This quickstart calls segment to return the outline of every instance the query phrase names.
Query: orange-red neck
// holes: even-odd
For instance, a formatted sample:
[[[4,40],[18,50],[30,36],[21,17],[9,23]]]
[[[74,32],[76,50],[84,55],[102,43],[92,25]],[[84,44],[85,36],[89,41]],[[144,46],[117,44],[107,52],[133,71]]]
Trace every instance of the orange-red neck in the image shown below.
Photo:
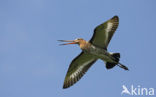
[[[80,48],[83,49],[87,49],[92,45],[90,43],[84,40],[82,41],[80,41],[79,44]]]

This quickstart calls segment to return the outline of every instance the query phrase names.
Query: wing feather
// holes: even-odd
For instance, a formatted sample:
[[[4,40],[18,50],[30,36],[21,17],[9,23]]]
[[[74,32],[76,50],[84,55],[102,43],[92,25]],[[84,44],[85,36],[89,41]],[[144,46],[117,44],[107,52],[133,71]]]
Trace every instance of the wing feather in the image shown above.
[[[94,45],[102,48],[107,49],[107,47],[113,35],[117,28],[119,23],[119,19],[118,16],[114,16],[114,17],[98,26],[94,29],[94,33],[90,41],[90,43],[94,44]]]
[[[81,51],[80,55],[75,58],[71,63],[67,72],[64,82],[63,88],[67,88],[71,86],[81,79],[81,78],[87,71],[94,62],[96,62],[96,60],[92,55],[82,52]]]

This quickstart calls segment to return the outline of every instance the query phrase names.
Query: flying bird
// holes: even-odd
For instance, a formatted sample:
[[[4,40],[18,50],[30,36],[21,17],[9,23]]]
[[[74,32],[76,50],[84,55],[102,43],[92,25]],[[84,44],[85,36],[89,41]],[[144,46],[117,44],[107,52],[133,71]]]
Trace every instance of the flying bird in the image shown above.
[[[61,44],[63,45],[74,44],[78,44],[80,47],[82,51],[75,59],[73,59],[70,65],[65,78],[64,82],[63,89],[67,88],[71,86],[81,79],[82,77],[93,64],[99,59],[103,60],[105,63],[106,68],[109,69],[113,68],[114,66],[118,66],[124,69],[124,70],[128,70],[128,68],[119,62],[120,57],[120,53],[112,53],[107,51],[107,47],[113,35],[117,28],[119,23],[119,19],[118,16],[115,16],[113,17],[107,21],[101,24],[94,29],[94,33],[92,37],[89,41],[83,40],[85,39],[80,38],[73,40],[60,40],[58,41],[64,42],[68,42],[70,43]]]

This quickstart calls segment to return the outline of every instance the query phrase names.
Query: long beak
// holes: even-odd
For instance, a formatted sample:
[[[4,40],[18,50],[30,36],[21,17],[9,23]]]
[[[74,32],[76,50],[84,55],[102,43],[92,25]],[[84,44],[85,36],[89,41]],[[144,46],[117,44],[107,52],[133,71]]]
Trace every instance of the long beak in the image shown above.
[[[59,44],[61,45],[65,45],[72,44],[76,44],[78,43],[73,40],[59,40],[57,41],[64,42],[69,42],[71,43]]]

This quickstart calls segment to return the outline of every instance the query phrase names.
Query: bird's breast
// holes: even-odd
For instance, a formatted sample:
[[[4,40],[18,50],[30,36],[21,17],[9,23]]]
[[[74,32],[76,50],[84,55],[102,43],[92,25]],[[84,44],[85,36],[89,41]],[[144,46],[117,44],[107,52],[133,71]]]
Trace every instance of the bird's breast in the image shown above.
[[[93,45],[92,45],[88,48],[83,50],[83,51],[92,55],[97,58],[101,59],[105,61],[114,62],[112,59],[110,53],[109,55],[109,51],[108,53],[105,49],[97,47]]]
[[[88,48],[86,48],[82,50],[86,52],[97,56],[102,55],[106,55],[107,53],[107,51],[101,48],[97,47],[93,45],[89,46]]]

